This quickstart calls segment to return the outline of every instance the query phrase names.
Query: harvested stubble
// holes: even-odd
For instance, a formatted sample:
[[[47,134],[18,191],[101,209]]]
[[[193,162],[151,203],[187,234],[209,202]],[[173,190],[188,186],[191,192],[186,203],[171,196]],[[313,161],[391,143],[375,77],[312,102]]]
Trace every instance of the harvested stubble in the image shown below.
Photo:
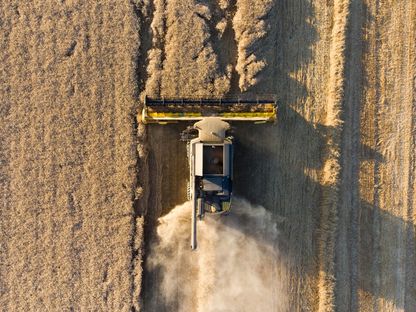
[[[288,299],[287,310],[333,311],[338,309],[367,311],[374,307],[384,310],[404,309],[410,311],[416,297],[411,287],[415,279],[410,267],[415,264],[414,205],[414,117],[414,89],[415,61],[414,57],[415,11],[412,2],[398,1],[390,11],[388,1],[334,1],[263,1],[204,1],[210,10],[188,10],[180,23],[167,23],[163,34],[158,33],[163,62],[159,63],[162,82],[165,71],[170,78],[186,76],[175,53],[166,54],[165,40],[172,41],[173,35],[185,32],[196,16],[200,17],[202,33],[194,32],[191,39],[213,49],[212,62],[221,60],[222,51],[217,49],[227,26],[231,22],[235,40],[227,40],[227,53],[235,49],[235,61],[229,63],[230,90],[236,91],[231,76],[236,73],[240,91],[277,93],[280,99],[279,125],[264,128],[247,126],[237,129],[236,192],[269,209],[277,217],[282,217],[280,252],[287,255],[286,263],[277,264],[281,269],[279,279]],[[186,164],[165,155],[168,150],[179,156],[185,151],[171,142],[162,147],[155,143],[165,136],[171,141],[180,127],[151,130],[150,144],[158,174],[163,180],[155,178],[151,186],[156,189],[157,199],[149,218],[154,219],[185,199],[183,195],[172,196],[172,190],[185,183],[186,174],[177,174],[186,169]],[[183,57],[198,81],[193,80],[191,87],[185,83],[159,83],[155,94],[175,96],[189,95],[188,89],[204,94],[204,80],[219,76],[224,65],[208,67],[200,65],[195,58]],[[163,277],[150,271],[145,282],[144,301],[146,307],[163,309],[163,293],[158,293],[158,285]],[[168,0],[166,14],[180,9],[182,4]],[[390,75],[397,82],[397,88],[388,82]],[[391,235],[384,237],[381,229],[386,229]],[[186,1],[194,9],[197,1]],[[390,161],[391,165],[385,165],[382,159]],[[182,54],[186,55],[188,48],[183,48]],[[182,44],[174,47],[182,50]],[[402,173],[394,175],[395,169]]]

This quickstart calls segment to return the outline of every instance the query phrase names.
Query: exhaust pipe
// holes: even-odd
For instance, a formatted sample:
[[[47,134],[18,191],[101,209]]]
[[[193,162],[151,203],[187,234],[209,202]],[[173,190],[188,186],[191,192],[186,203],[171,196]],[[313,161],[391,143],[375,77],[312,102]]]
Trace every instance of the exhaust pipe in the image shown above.
[[[191,248],[192,250],[196,250],[197,246],[197,210],[198,202],[199,202],[197,198],[194,198],[193,202],[192,213],[192,217],[191,236]]]
[[[203,209],[204,202],[203,198],[195,198],[193,202],[192,221],[191,240],[191,249],[193,250],[197,249],[197,221],[198,217],[201,217],[200,212],[204,210]]]

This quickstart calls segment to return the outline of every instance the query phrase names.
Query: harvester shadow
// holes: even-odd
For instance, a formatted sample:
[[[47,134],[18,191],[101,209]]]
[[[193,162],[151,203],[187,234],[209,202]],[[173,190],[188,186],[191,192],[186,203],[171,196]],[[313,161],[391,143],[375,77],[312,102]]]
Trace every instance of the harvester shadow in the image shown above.
[[[291,281],[317,278],[318,272],[317,262],[318,242],[319,234],[320,202],[323,189],[319,181],[318,173],[322,166],[322,151],[326,141],[325,136],[328,129],[314,125],[305,120],[301,115],[288,106],[280,104],[278,122],[272,125],[238,125],[236,131],[236,145],[234,169],[234,190],[236,195],[244,198],[256,205],[260,205],[270,212],[278,224],[279,234],[277,242],[266,242],[278,246],[279,254],[283,255],[286,262],[284,266]],[[307,299],[297,299],[295,293],[304,293],[308,290],[300,283],[286,286],[291,290],[288,301],[291,310],[301,310],[308,306],[313,309]]]
[[[248,125],[238,124],[235,129],[236,143],[234,169],[234,187],[235,195],[246,199],[255,205],[260,205],[270,212],[278,225],[279,235],[276,241],[265,237],[263,243],[276,249],[289,276],[306,276],[313,279],[318,278],[318,253],[320,241],[320,214],[322,194],[327,192],[327,186],[322,185],[319,181],[323,163],[321,154],[327,142],[327,134],[331,132],[330,127],[312,124],[288,106],[281,106],[279,120],[275,125]],[[412,224],[369,205],[362,201],[359,210],[361,215],[360,226],[361,243],[359,252],[360,262],[365,263],[374,262],[374,269],[380,268],[379,259],[369,259],[364,257],[377,253],[377,245],[372,236],[375,230],[374,226],[382,226],[394,234],[403,233],[408,236],[414,235],[415,231]],[[378,298],[394,300],[394,281],[390,293],[385,290],[374,290],[371,275],[376,273],[363,270],[360,274],[356,287]],[[362,161],[376,160],[380,162],[384,161],[382,155],[364,144],[360,148],[363,153]],[[290,309],[304,309],[309,303],[289,302]],[[305,291],[298,285],[286,285],[294,293]],[[254,228],[243,234],[255,237],[257,234]],[[393,267],[389,272],[392,281],[396,279]],[[234,230],[238,231],[238,223],[231,223],[226,226],[235,226]],[[397,247],[391,246],[392,253]]]

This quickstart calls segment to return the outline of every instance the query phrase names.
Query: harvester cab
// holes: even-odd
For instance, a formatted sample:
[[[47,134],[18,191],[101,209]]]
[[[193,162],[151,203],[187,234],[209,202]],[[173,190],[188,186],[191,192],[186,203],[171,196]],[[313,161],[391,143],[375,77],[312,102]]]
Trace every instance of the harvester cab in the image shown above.
[[[187,151],[190,171],[188,193],[188,198],[192,203],[192,210],[191,249],[197,249],[197,219],[202,220],[206,213],[215,214],[227,214],[231,207],[233,176],[233,157],[234,151],[233,138],[229,135],[230,121],[250,121],[258,123],[272,122],[276,120],[277,106],[275,97],[250,99],[244,100],[239,98],[219,99],[154,99],[146,97],[143,106],[140,119],[144,124],[153,123],[166,124],[182,121],[195,122],[181,133],[181,139],[187,142]]]

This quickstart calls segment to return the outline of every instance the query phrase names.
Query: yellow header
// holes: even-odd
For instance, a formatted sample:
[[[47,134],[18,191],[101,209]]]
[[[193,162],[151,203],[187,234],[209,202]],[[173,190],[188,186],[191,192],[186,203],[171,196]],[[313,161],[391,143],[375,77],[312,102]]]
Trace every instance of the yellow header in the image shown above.
[[[268,122],[276,120],[277,112],[277,108],[275,104],[264,103],[254,104],[247,104],[247,107],[243,104],[234,105],[230,104],[221,106],[214,104],[213,105],[205,104],[201,106],[195,105],[189,105],[189,103],[182,104],[178,104],[173,104],[156,105],[148,106],[145,104],[139,119],[144,123],[159,123],[161,124],[172,123],[180,121],[197,121],[207,117],[219,117],[225,121],[243,121]]]
[[[188,121],[199,120],[209,116],[205,116],[199,112],[154,112],[156,111],[149,112],[144,109],[141,118],[142,122],[147,123],[170,123],[178,121]],[[265,112],[222,112],[213,114],[213,116],[217,116],[223,118],[224,120],[235,121],[274,121],[276,118],[276,108],[271,111]]]

